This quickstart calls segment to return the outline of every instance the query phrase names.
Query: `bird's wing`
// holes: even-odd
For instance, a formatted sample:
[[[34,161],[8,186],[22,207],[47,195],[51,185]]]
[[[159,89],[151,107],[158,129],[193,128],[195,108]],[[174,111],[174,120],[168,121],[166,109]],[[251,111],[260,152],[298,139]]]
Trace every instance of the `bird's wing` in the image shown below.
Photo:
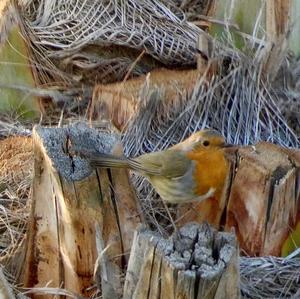
[[[171,149],[164,151],[151,153],[143,155],[133,159],[134,161],[138,162],[141,166],[140,170],[148,174],[163,176],[169,178],[175,178],[183,176],[188,170],[191,162],[186,156],[183,152]]]

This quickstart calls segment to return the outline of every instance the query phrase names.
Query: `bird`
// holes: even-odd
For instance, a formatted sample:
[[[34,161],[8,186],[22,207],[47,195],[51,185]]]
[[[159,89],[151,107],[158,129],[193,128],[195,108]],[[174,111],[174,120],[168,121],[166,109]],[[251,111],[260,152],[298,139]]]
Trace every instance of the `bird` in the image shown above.
[[[94,154],[89,157],[89,162],[91,167],[112,168],[127,168],[137,172],[148,179],[163,201],[174,204],[193,202],[199,202],[211,197],[216,193],[221,192],[229,170],[229,163],[226,158],[225,152],[225,148],[232,145],[226,144],[224,138],[218,131],[211,129],[204,129],[194,133],[189,137],[183,141],[165,150],[143,154],[134,158],[130,158],[123,156],[116,156],[112,154]]]

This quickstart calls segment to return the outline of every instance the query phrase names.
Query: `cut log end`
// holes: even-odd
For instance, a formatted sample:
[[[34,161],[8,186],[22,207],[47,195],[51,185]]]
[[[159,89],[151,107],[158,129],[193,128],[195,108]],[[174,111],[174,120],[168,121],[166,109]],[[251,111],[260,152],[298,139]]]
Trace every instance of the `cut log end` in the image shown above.
[[[148,230],[142,229],[136,233],[134,240],[125,283],[124,294],[124,299],[135,298],[230,298],[239,298],[239,277],[238,246],[234,234],[228,233],[219,233],[207,224],[200,225],[195,223],[189,223],[184,226],[168,240],[163,239]]]
[[[42,152],[50,158],[52,165],[66,181],[79,181],[91,174],[92,170],[87,161],[79,155],[75,153],[85,153],[89,154],[106,153],[111,153],[118,140],[118,135],[104,131],[100,132],[94,129],[90,128],[84,123],[77,123],[77,124],[64,128],[47,128],[35,127],[33,136],[41,141],[36,140],[35,144],[39,144],[43,146]]]

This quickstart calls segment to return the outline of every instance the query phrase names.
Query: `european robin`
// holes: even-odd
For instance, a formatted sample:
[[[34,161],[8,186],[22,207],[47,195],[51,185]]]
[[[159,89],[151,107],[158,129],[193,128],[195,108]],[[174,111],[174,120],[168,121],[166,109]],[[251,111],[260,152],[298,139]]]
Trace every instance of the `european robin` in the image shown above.
[[[175,145],[166,150],[146,154],[133,158],[119,157],[111,155],[102,154],[89,157],[91,166],[95,167],[118,168],[128,168],[138,172],[147,178],[164,201],[171,203],[183,203],[204,200],[213,196],[215,192],[220,192],[223,187],[229,168],[229,164],[225,156],[225,147],[228,147],[222,135],[216,131],[211,129],[205,129],[195,133],[182,142]]]

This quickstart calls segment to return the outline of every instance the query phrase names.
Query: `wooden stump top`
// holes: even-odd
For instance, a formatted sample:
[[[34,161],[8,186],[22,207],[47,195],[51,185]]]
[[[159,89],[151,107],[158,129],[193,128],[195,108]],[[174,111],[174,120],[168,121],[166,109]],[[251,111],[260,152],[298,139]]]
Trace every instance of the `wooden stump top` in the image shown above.
[[[92,170],[87,160],[76,154],[77,153],[95,154],[99,153],[112,153],[115,145],[118,143],[118,135],[110,132],[97,130],[89,127],[83,123],[78,123],[71,126],[63,128],[48,128],[36,126],[34,129],[37,133],[32,135],[36,138],[40,138],[43,140],[39,143],[43,145],[44,149],[51,160],[53,166],[66,181],[79,181],[91,174]]]
[[[218,232],[207,224],[189,223],[184,226],[169,239],[164,239],[158,235],[146,229],[141,229],[135,234],[126,276],[123,299],[153,299],[202,298],[239,298],[239,270],[238,247],[235,235],[231,233]]]

